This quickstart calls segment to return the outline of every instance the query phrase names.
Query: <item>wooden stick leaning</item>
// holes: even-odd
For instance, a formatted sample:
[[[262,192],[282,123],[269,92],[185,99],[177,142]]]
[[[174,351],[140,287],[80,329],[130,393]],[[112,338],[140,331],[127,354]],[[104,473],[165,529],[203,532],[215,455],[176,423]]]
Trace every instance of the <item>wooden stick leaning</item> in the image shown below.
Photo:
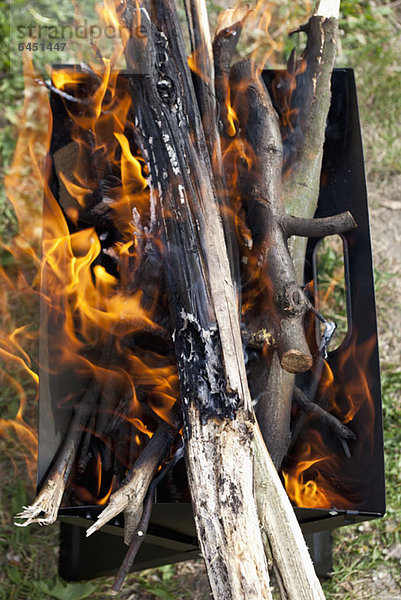
[[[24,527],[36,522],[42,525],[48,525],[53,523],[57,520],[58,512],[64,493],[66,485],[74,463],[81,438],[90,415],[91,408],[91,404],[86,404],[86,399],[82,398],[78,406],[74,411],[72,419],[64,441],[59,453],[56,458],[55,463],[46,479],[33,503],[28,506],[24,506],[22,511],[16,515],[16,519],[25,519],[23,523],[15,522],[14,524],[20,527]]]
[[[260,430],[256,428],[254,441],[255,455],[255,493],[260,521],[266,549],[273,564],[273,569],[282,600],[323,600],[325,597],[318,579],[301,530],[288,497],[281,482],[276,469],[268,453]]]
[[[236,287],[236,292],[240,297],[240,280],[238,251],[230,207],[230,199],[226,177],[223,166],[220,130],[222,124],[220,119],[223,108],[220,102],[221,96],[218,83],[221,79],[222,65],[227,54],[227,46],[224,42],[222,35],[217,35],[212,45],[210,34],[205,0],[186,0],[185,2],[192,53],[191,60],[192,77],[194,81],[194,89],[201,118],[204,135],[207,145],[214,185],[218,202],[220,207],[220,215],[222,220],[227,250],[233,282]],[[235,44],[231,42],[238,39],[242,23],[237,23],[232,36],[230,31],[230,42],[228,51],[229,55],[235,51]],[[216,62],[216,41],[218,40],[220,52],[218,57],[222,59]]]
[[[181,445],[178,449],[173,457],[154,478],[149,486],[144,502],[142,515],[131,538],[129,549],[119,570],[112,587],[112,594],[118,593],[133,563],[146,534],[150,520],[154,497],[155,492],[157,487],[165,477],[184,455],[184,445]]]
[[[320,179],[326,123],[331,98],[330,83],[335,60],[340,0],[319,0],[315,12],[306,25],[301,28],[307,35],[307,45],[297,64],[304,62],[304,66],[296,77],[297,83],[292,99],[291,108],[297,108],[297,122],[303,135],[291,140],[293,147],[291,159],[291,171],[283,182],[283,200],[287,213],[297,217],[312,218],[316,210],[319,195]],[[291,241],[290,247],[298,282],[302,284],[306,244],[306,238],[294,237]],[[298,93],[297,88],[303,91]]]
[[[63,442],[52,466],[50,473],[33,503],[17,515],[17,519],[26,519],[25,523],[14,523],[18,526],[26,526],[35,522],[46,525],[56,522],[58,512],[63,496],[77,453],[86,425],[95,408],[104,386],[104,381],[100,381],[93,375],[85,391],[74,408],[70,424]],[[105,343],[99,359],[101,363],[107,362],[110,358],[112,350],[112,339],[110,335]]]

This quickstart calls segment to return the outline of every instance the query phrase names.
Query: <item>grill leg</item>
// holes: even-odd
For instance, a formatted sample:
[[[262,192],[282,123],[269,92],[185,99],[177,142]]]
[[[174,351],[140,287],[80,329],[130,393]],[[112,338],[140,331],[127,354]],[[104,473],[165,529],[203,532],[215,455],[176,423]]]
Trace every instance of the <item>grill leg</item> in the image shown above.
[[[333,570],[332,553],[332,532],[328,530],[305,535],[305,539],[309,549],[316,572],[319,578],[324,579],[329,578]]]

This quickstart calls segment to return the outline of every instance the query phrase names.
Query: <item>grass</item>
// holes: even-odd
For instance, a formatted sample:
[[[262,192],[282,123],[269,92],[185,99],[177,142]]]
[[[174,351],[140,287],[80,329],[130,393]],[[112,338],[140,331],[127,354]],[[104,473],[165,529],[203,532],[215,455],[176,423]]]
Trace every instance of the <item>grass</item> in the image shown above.
[[[399,115],[401,111],[401,83],[399,57],[401,53],[399,9],[386,6],[387,2],[342,0],[342,53],[339,63],[354,67],[356,71],[368,175],[371,183],[387,180],[401,173]],[[357,600],[381,597],[396,600],[397,596],[387,590],[401,589],[400,565],[401,545],[401,466],[399,450],[401,446],[401,369],[396,357],[388,356],[382,367],[383,404],[387,491],[387,513],[384,519],[342,528],[334,532],[334,576],[324,584],[327,599]],[[12,516],[34,496],[34,487],[28,476],[20,443],[14,437],[0,438],[0,473],[2,484],[0,491],[0,600],[45,600],[53,598],[76,600],[87,597],[97,600],[109,597],[110,579],[81,584],[64,583],[57,576],[58,527],[18,529],[12,525]],[[189,573],[199,582],[202,569],[197,564],[185,567],[174,566],[130,576],[129,583],[121,596],[122,600],[159,598],[169,600],[195,598],[195,587],[185,583]],[[4,170],[13,152],[15,141],[15,127],[21,102],[23,83],[21,75],[1,79],[0,88],[0,154]],[[392,305],[391,280],[394,275],[390,268],[377,271],[377,289],[379,317],[387,327],[386,314]],[[20,402],[14,390],[10,388],[3,374],[1,382],[0,411],[2,418],[15,418]],[[7,239],[15,228],[15,215],[0,190],[0,236]],[[10,269],[9,255],[3,251],[0,256],[1,266]],[[7,69],[7,53],[3,47],[0,59],[2,72]],[[200,586],[198,598],[206,598],[210,595],[206,585]],[[28,304],[14,305],[14,313],[28,312]],[[34,410],[30,409],[27,417],[31,425],[35,424]],[[6,31],[7,21],[0,19],[0,33]],[[31,406],[35,395],[33,391],[28,399]],[[6,4],[0,0],[0,9]]]

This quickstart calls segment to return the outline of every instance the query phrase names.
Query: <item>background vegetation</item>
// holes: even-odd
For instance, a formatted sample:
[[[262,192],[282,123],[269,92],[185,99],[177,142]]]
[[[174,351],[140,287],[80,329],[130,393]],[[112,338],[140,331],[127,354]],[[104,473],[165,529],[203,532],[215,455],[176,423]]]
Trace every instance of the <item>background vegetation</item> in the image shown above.
[[[401,431],[401,398],[400,342],[395,341],[401,324],[399,299],[400,261],[390,235],[400,235],[401,185],[401,128],[399,122],[401,111],[401,83],[400,68],[401,46],[401,1],[342,0],[341,35],[338,63],[356,69],[368,180],[370,192],[375,255],[377,294],[381,348],[387,488],[387,517],[381,520],[341,529],[334,533],[334,575],[324,586],[328,599],[354,600],[376,598],[396,600],[401,597],[401,539],[400,526],[401,496],[400,463]],[[58,598],[62,600],[97,599],[108,597],[109,580],[78,584],[65,584],[57,577],[57,526],[45,530],[34,526],[21,530],[12,526],[12,516],[34,496],[34,486],[27,474],[24,453],[17,439],[7,435],[0,440],[1,463],[0,514],[0,598],[6,600]],[[0,136],[1,178],[7,170],[15,147],[23,96],[23,76],[11,65],[15,58],[9,54],[8,3],[0,0]],[[192,563],[184,566],[171,566],[132,577],[121,598],[160,598],[165,599],[208,598],[209,594],[202,564]],[[14,418],[18,408],[18,400],[3,372],[0,391],[0,413],[3,418]],[[0,198],[0,235],[6,242],[15,230],[15,217],[1,185]],[[0,265],[11,277],[13,268],[8,252],[0,251]],[[296,3],[284,0],[272,3],[288,16]],[[13,310],[14,315],[30,310],[23,298],[16,297]],[[32,425],[35,421],[35,409],[33,403],[26,413]],[[214,15],[218,8],[211,4],[211,10]],[[2,320],[14,317],[8,314]]]

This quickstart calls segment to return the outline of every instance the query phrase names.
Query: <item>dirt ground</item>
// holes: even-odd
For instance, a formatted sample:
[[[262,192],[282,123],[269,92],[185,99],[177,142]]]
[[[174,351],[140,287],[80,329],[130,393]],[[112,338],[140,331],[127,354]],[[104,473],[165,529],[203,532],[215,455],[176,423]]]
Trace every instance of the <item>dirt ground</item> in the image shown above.
[[[377,181],[369,185],[370,222],[375,270],[382,274],[392,275],[382,282],[377,293],[378,322],[381,362],[400,365],[401,359],[401,337],[399,333],[401,324],[401,174],[392,178],[379,182]]]

